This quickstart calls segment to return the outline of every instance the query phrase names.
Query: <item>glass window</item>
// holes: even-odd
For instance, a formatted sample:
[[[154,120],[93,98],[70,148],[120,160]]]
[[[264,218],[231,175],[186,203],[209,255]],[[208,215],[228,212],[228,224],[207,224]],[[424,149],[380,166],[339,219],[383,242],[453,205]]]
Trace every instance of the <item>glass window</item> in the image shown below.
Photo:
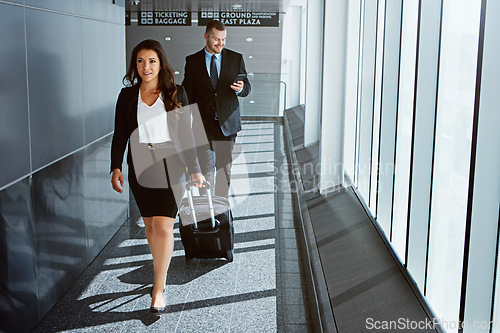
[[[400,48],[402,4],[400,0],[392,0],[386,2],[385,23],[383,81],[381,108],[380,144],[379,175],[377,206],[377,219],[387,238],[390,236],[391,226],[394,171],[395,138],[396,124],[397,100]]]
[[[377,24],[377,39],[376,54],[375,87],[373,120],[372,139],[372,153],[371,164],[372,168],[371,175],[370,194],[369,207],[373,215],[376,216],[376,209],[378,186],[378,175],[379,147],[380,123],[381,102],[382,80],[383,61],[384,53],[384,43],[385,1],[379,1]]]
[[[428,271],[426,294],[437,316],[447,321],[458,321],[460,299],[468,189],[472,129],[475,92],[475,85],[481,0],[444,0],[441,45],[434,163],[432,192]]]
[[[393,220],[391,236],[391,242],[402,263],[405,263],[407,219],[409,192],[409,180],[413,115],[414,90],[415,82],[416,48],[417,34],[418,12],[419,0],[405,0],[403,3],[403,16],[401,46],[400,70],[399,94],[397,120],[395,172],[394,187]]]
[[[408,223],[406,251],[406,266],[417,285],[425,292],[425,285],[427,270],[427,263],[431,193],[432,181],[435,127],[439,62],[440,37],[441,37],[442,1],[427,0],[420,2],[419,15],[418,48],[417,85],[415,89],[414,115],[413,126],[411,178],[411,189],[408,216]]]
[[[474,186],[474,195],[472,215],[472,226],[481,227],[480,231],[475,234],[473,229],[471,235],[471,242],[479,243],[483,253],[479,253],[469,261],[475,265],[471,268],[478,276],[474,277],[468,276],[468,284],[474,283],[474,288],[469,294],[477,295],[473,303],[467,299],[465,320],[470,316],[471,308],[475,310],[484,308],[481,304],[489,305],[488,296],[492,291],[492,287],[489,283],[491,279],[495,261],[500,259],[500,246],[496,251],[492,251],[497,244],[497,229],[500,222],[499,210],[500,198],[500,163],[500,131],[497,130],[500,123],[500,115],[498,111],[500,84],[500,67],[497,62],[500,57],[500,22],[497,18],[500,11],[500,2],[496,2],[488,2],[485,21],[484,46],[483,55],[479,117]],[[497,263],[496,270],[495,294],[493,319],[494,323],[492,333],[500,333],[500,265]],[[485,308],[484,314],[489,314]],[[496,253],[496,258],[491,254]]]
[[[349,1],[348,33],[347,44],[346,70],[345,117],[344,144],[344,163],[345,173],[354,181],[355,150],[356,136],[356,118],[357,102],[359,51],[360,21],[361,14],[360,9],[360,1]]]
[[[372,137],[373,111],[375,71],[375,60],[376,40],[378,1],[364,1],[364,15],[361,58],[361,65],[360,70],[362,74],[360,84],[360,99],[358,121],[358,126],[359,130],[357,169],[358,176],[356,180],[359,191],[368,204],[370,192],[369,189],[370,185],[371,165]]]

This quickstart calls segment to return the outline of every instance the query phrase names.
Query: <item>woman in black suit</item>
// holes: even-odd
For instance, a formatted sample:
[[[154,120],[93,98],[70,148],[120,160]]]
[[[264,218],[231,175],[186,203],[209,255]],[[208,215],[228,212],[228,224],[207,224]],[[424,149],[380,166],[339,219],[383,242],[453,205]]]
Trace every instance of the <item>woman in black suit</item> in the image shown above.
[[[171,259],[174,245],[173,227],[178,208],[177,204],[184,193],[186,165],[192,180],[200,187],[205,179],[201,173],[196,153],[191,125],[191,115],[189,111],[187,97],[183,87],[175,84],[173,69],[167,61],[165,52],[160,43],[154,40],[145,40],[136,46],[133,51],[127,73],[123,80],[128,87],[123,88],[118,98],[115,116],[115,130],[112,141],[111,156],[112,188],[122,194],[124,182],[121,170],[125,146],[129,143],[127,162],[129,166],[128,180],[133,194],[145,224],[146,237],[153,257],[154,273],[151,308],[151,312],[165,312],[165,301],[163,295],[168,267]],[[153,111],[160,112],[155,118],[144,121]],[[149,155],[150,161],[145,163]]]

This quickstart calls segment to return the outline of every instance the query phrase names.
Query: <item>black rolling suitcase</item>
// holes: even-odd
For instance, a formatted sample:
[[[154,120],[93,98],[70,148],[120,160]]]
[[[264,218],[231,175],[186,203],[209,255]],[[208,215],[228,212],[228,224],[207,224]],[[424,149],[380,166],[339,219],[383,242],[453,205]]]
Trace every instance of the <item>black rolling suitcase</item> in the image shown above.
[[[193,258],[226,258],[229,262],[233,261],[234,251],[234,238],[233,217],[230,208],[229,202],[227,198],[216,196],[212,197],[210,193],[210,184],[204,181],[204,186],[207,187],[207,196],[193,196],[191,190],[194,185],[194,182],[187,182],[187,198],[182,199],[179,207],[180,219],[180,228],[181,240],[185,250],[185,256],[186,260]]]

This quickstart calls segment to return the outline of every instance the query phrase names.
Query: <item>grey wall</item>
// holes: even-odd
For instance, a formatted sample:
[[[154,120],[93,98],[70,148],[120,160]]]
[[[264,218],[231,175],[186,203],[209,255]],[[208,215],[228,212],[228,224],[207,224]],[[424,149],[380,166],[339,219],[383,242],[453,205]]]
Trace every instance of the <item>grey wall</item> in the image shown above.
[[[0,171],[0,331],[30,331],[57,301],[99,252],[128,217],[128,194],[115,194],[109,183],[109,157],[111,134],[113,130],[114,107],[125,70],[125,47],[124,2],[115,6],[112,0],[19,0],[0,2],[0,154],[2,158]]]

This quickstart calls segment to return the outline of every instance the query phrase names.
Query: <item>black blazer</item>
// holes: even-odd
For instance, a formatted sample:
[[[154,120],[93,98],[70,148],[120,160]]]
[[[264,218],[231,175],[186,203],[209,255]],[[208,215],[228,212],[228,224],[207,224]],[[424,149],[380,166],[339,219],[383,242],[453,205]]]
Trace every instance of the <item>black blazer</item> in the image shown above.
[[[220,75],[216,90],[212,86],[209,75],[207,71],[205,56],[205,48],[196,53],[186,57],[186,61],[183,85],[186,90],[190,104],[197,103],[204,125],[213,124],[214,114],[214,108],[216,108],[218,114],[220,127],[224,135],[227,136],[234,134],[241,130],[241,116],[239,106],[239,102],[237,96],[244,97],[250,93],[251,87],[247,78],[244,79],[244,87],[240,94],[236,95],[235,91],[230,86],[234,81],[238,74],[247,74],[243,58],[241,54],[224,48],[221,54],[221,68]]]
[[[131,87],[126,87],[121,90],[117,101],[115,115],[115,129],[112,141],[111,152],[111,171],[117,168],[121,170],[125,148],[133,131],[138,127],[137,116],[137,110],[139,91],[139,83]],[[200,169],[196,152],[191,123],[191,115],[189,108],[185,108],[185,112],[181,112],[171,111],[167,112],[167,123],[173,141],[180,158],[187,167],[190,174],[201,172]],[[182,86],[177,85],[177,95],[182,106],[188,106],[188,101],[187,96]],[[132,162],[130,144],[129,145],[127,159],[129,166]]]

